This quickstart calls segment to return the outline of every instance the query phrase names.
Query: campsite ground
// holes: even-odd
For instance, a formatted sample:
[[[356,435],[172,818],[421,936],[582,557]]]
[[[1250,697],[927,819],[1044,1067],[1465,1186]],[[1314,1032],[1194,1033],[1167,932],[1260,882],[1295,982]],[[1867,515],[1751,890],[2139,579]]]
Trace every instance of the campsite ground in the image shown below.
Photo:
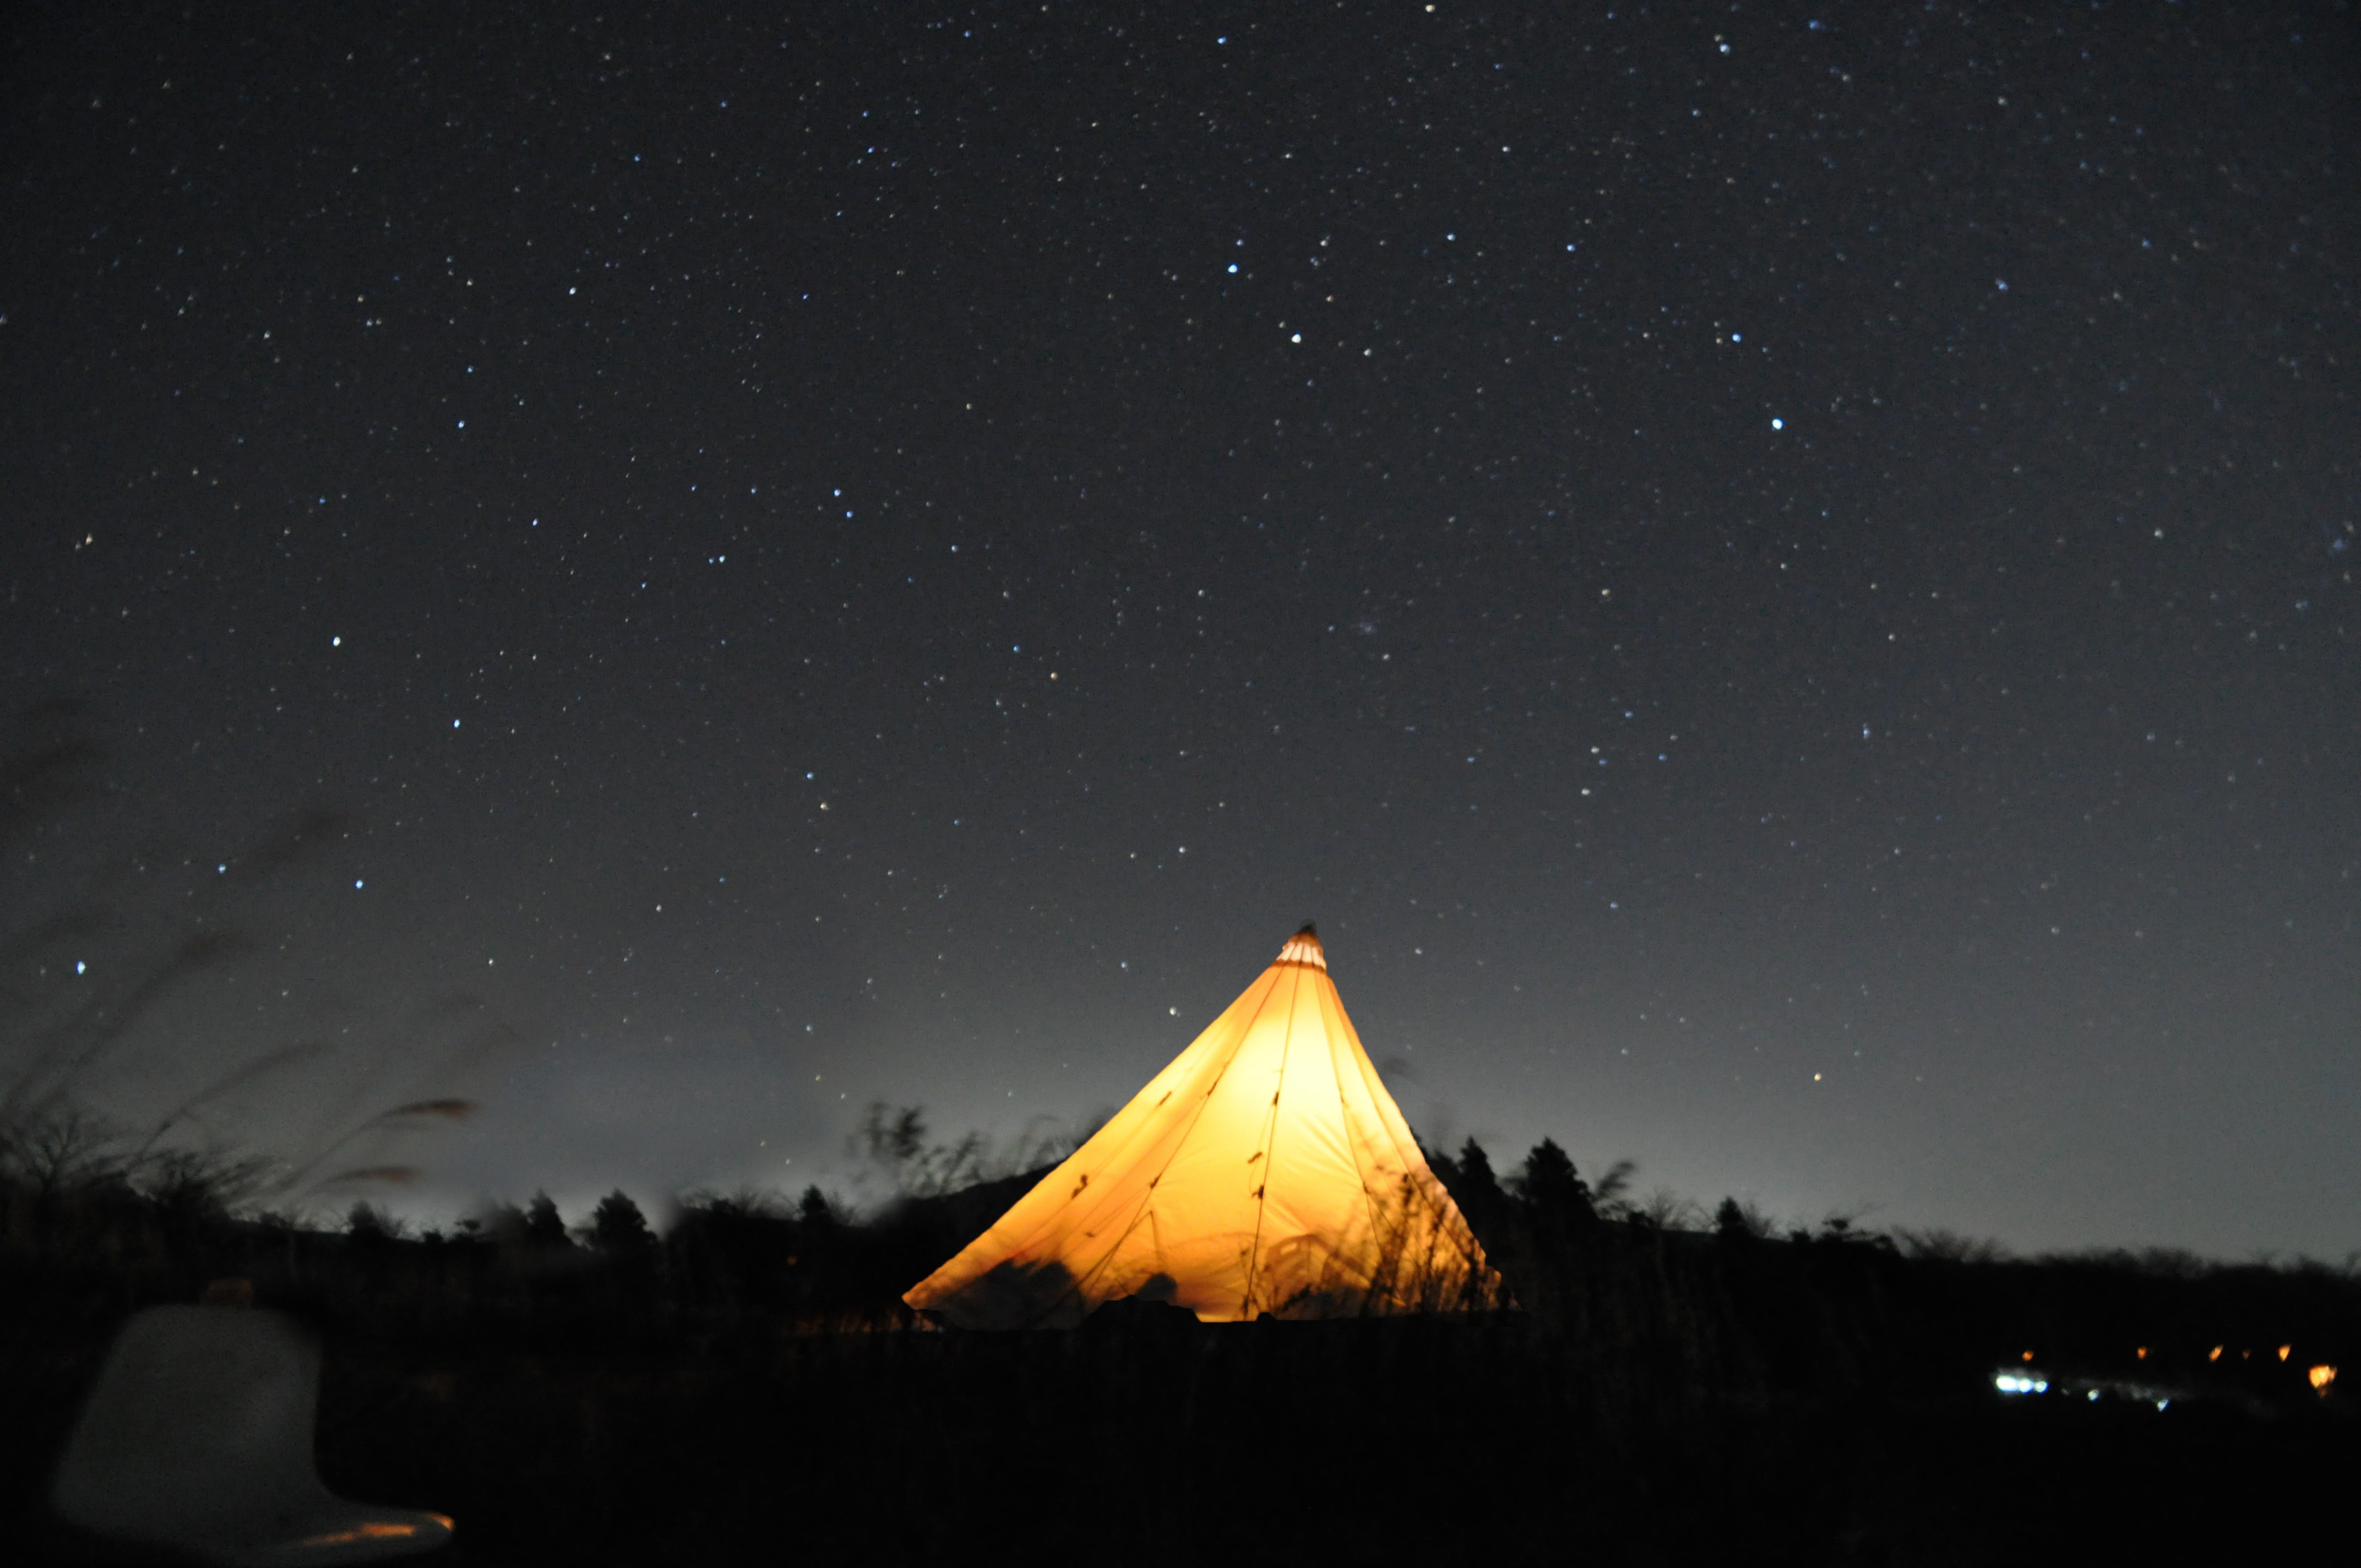
[[[1555,1359],[1526,1323],[1137,1326],[1062,1334],[805,1333],[725,1347],[517,1349],[332,1342],[319,1443],[324,1475],[341,1494],[451,1512],[461,1520],[459,1559],[478,1563],[759,1562],[790,1546],[805,1561],[874,1563],[1012,1555],[1143,1562],[1498,1561],[1696,1562],[1730,1552],[1751,1562],[1946,1563],[2105,1558],[2202,1544],[2228,1552],[2295,1538],[2361,1460],[2361,1431],[2326,1411],[2003,1403],[1965,1390],[1917,1398],[1775,1398],[1609,1425],[1564,1393]],[[20,1339],[10,1360],[11,1504],[30,1505],[26,1481],[61,1427],[100,1340],[81,1334],[28,1361]]]
[[[418,1240],[165,1220],[118,1206],[105,1233],[14,1228],[0,1339],[0,1503],[27,1521],[76,1402],[126,1310],[234,1273],[321,1329],[328,1351],[318,1439],[323,1473],[344,1495],[456,1515],[463,1562],[906,1562],[1019,1554],[1137,1562],[1432,1561],[2006,1563],[2266,1549],[2340,1519],[2361,1436],[2347,1400],[2312,1393],[2302,1363],[2350,1342],[2357,1287],[2334,1270],[2222,1269],[2122,1258],[2028,1264],[1912,1258],[1872,1239],[1682,1233],[1516,1209],[1487,1219],[1527,1310],[1476,1318],[1203,1326],[1174,1310],[1125,1304],[1069,1332],[967,1334],[933,1330],[892,1310],[890,1284],[965,1221],[917,1210],[878,1225],[716,1206],[632,1253],[499,1238]],[[2036,1344],[2053,1392],[2009,1399],[1992,1379]]]
[[[826,1561],[901,1563],[988,1554],[1143,1562],[1672,1561],[1975,1563],[2243,1548],[2299,1537],[2361,1457],[2361,1431],[2316,1409],[2268,1414],[2227,1406],[2001,1404],[1982,1389],[1919,1398],[1784,1398],[1600,1421],[1598,1407],[1567,1397],[1563,1366],[1526,1323],[1126,1326],[1066,1335],[818,1335],[701,1363],[567,1361],[433,1366],[363,1355],[344,1360],[331,1387],[324,1451],[333,1479],[351,1494],[445,1507],[467,1519],[471,1560],[581,1562],[634,1542],[650,1561],[756,1561],[790,1540]]]

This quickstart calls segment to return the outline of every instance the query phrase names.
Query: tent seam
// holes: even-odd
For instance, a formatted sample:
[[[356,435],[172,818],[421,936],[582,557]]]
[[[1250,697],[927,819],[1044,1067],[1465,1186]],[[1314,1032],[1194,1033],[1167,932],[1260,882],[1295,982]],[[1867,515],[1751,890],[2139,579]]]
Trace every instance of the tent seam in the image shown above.
[[[1290,1058],[1297,1000],[1300,995],[1301,974],[1300,966],[1293,976],[1296,989],[1290,992],[1278,1085],[1267,1114],[1264,1168],[1257,1193],[1256,1224],[1248,1258],[1246,1299],[1240,1303],[1242,1310],[1254,1300],[1260,1272],[1260,1244],[1267,1207],[1268,1188],[1276,1164],[1276,1133],[1279,1102],[1284,1091],[1288,1065]]]

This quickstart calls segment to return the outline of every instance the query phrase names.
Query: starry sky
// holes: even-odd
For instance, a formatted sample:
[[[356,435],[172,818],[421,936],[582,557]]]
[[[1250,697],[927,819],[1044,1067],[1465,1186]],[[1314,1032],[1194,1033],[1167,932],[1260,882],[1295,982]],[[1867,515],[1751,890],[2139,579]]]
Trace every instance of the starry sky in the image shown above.
[[[202,907],[256,938],[81,1086],[109,1107],[151,1106],[291,1040],[337,1047],[257,1080],[215,1130],[270,1148],[405,1094],[473,1094],[480,1114],[417,1146],[420,1213],[493,1196],[864,1181],[845,1139],[869,1101],[922,1104],[942,1135],[1044,1135],[1120,1104],[1315,917],[1362,1036],[1429,1146],[1480,1136],[1505,1160],[1542,1135],[1708,1203],[1730,1191],[1794,1221],[1947,1227],[2031,1248],[2121,1245],[2342,1255],[2361,1243],[2361,788],[2356,606],[2356,14],[2349,5],[1484,6],[667,6],[634,16],[413,6],[25,7],[8,26],[0,246],[1,667],[12,696],[91,702],[105,790],[15,851],[9,919],[110,888],[133,939]],[[231,861],[300,808],[343,822],[313,857],[242,881]]]

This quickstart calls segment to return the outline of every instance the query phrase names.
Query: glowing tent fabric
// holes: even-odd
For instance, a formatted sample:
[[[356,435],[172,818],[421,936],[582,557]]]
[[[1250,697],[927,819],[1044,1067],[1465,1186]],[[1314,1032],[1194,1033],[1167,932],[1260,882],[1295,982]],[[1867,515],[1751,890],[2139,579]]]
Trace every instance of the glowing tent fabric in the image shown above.
[[[1179,1304],[1208,1321],[1457,1310],[1494,1305],[1500,1288],[1460,1212],[1432,1171],[1346,1016],[1316,936],[1307,925],[1256,982],[1107,1124],[982,1235],[904,1298],[961,1328],[1071,1327],[1103,1301],[1135,1296]]]

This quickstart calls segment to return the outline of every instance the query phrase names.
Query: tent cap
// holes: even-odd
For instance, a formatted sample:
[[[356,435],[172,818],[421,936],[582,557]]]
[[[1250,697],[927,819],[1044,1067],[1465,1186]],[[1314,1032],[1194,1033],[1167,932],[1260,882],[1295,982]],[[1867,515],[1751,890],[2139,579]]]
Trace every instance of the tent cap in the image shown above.
[[[1301,963],[1326,970],[1324,953],[1312,923],[1308,922],[1285,944],[1275,961],[1280,963]]]

